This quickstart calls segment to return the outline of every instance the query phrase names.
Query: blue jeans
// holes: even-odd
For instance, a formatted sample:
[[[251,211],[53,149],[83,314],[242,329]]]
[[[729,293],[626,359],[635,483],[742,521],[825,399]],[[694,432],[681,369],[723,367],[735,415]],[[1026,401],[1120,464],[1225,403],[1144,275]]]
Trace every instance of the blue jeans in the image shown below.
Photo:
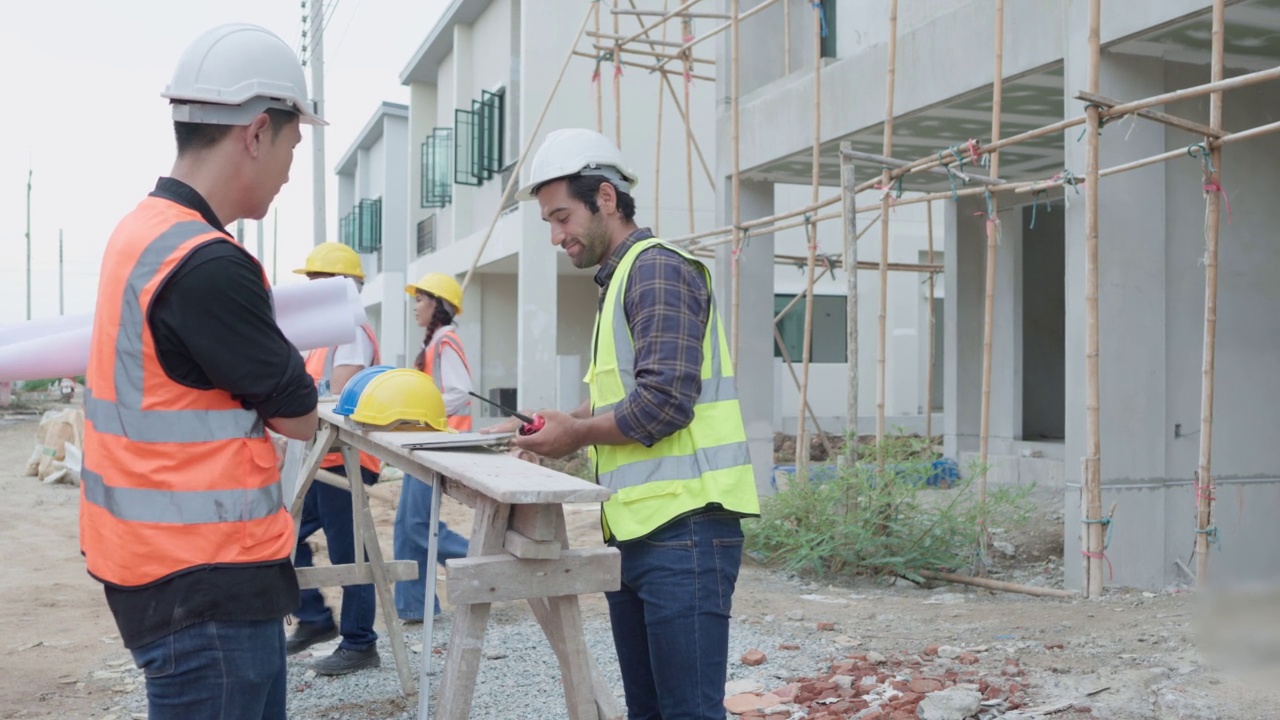
[[[731,604],[742,556],[743,536],[738,515],[720,512],[704,512],[679,519],[638,540],[612,544],[621,554],[621,588],[607,594],[615,647],[619,661],[629,720],[723,720]]]
[[[400,620],[424,620],[427,564],[427,545],[429,534],[430,509],[433,488],[410,475],[405,474],[395,521],[393,545],[395,560],[411,560],[417,562],[420,571],[417,579],[397,582],[395,588],[395,606]],[[469,547],[468,540],[452,530],[441,520],[438,525],[437,561],[442,567],[447,560],[466,557]],[[434,598],[434,614],[439,615],[441,611],[438,595]]]
[[[311,547],[304,541],[318,530],[323,529],[327,541],[329,561],[334,565],[355,563],[353,506],[350,492],[315,480],[305,495],[294,567],[309,567],[313,564]],[[375,587],[371,584],[343,586],[339,629],[342,636],[341,647],[353,650],[365,650],[375,645],[378,637],[374,629],[376,602]],[[301,604],[294,614],[299,622],[330,627],[334,625],[333,614],[318,589],[301,590]],[[362,479],[366,485],[376,484],[378,476],[366,468],[361,468]],[[345,468],[341,466],[324,468],[345,478]]]
[[[132,651],[136,665],[145,672],[149,716],[150,720],[273,720],[286,718],[286,684],[285,637],[282,621],[276,620],[248,622],[208,621],[192,625]]]

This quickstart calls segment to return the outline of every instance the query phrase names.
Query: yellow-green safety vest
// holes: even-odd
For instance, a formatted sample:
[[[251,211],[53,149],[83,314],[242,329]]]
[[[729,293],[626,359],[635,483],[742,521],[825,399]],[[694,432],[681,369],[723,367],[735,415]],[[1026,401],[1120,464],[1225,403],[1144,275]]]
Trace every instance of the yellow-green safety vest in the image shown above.
[[[759,516],[759,501],[735,384],[728,345],[712,293],[703,347],[701,392],[694,406],[694,417],[689,425],[649,447],[636,443],[592,446],[590,452],[598,483],[615,492],[602,506],[602,523],[605,537],[625,541],[643,537],[675,518],[714,504],[745,516]],[[635,358],[633,342],[625,313],[623,299],[629,274],[639,253],[656,246],[675,252],[701,270],[710,287],[710,274],[705,265],[683,250],[655,238],[636,242],[620,260],[596,319],[592,361],[585,380],[589,383],[593,417],[609,412],[635,389]]]

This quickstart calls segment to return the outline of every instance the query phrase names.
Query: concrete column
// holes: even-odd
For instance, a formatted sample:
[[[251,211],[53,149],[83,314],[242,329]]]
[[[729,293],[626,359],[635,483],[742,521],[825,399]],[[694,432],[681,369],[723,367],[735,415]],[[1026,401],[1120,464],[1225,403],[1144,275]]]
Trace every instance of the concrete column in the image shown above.
[[[737,370],[737,387],[758,489],[762,494],[773,493],[769,483],[773,461],[775,375],[773,325],[774,295],[774,238],[770,235],[750,235],[740,255],[739,352]],[[774,188],[772,183],[743,181],[740,187],[741,219],[746,220],[771,215],[774,211]],[[731,245],[722,245],[717,248],[716,302],[732,346]],[[727,220],[731,220],[731,199],[725,191],[723,205]],[[784,375],[784,382],[791,382],[790,377]]]
[[[958,203],[947,203],[942,213],[945,217],[944,269],[948,300],[944,305],[944,405],[947,409],[944,425],[944,446],[946,454],[953,457],[979,449],[981,422],[987,236],[984,198],[964,198]],[[993,333],[989,452],[993,455],[1009,454],[1021,428],[1021,210],[1015,209],[998,213],[1001,223],[997,257]]]
[[[1108,488],[1165,476],[1166,425],[1166,164],[1159,164],[1103,179],[1099,186],[1099,342],[1101,469],[1105,507],[1108,502]],[[1066,214],[1066,271],[1065,446],[1064,549],[1067,588],[1080,583],[1080,502],[1081,460],[1086,453],[1085,284],[1085,203],[1072,192]],[[1125,503],[1126,522],[1117,526],[1109,554],[1117,571],[1114,583],[1158,587],[1165,576],[1163,536],[1165,517],[1163,494],[1144,491]],[[1100,94],[1123,100],[1144,98],[1165,91],[1164,68],[1161,60],[1103,53]],[[1106,126],[1101,133],[1100,166],[1104,168],[1166,151],[1164,126],[1151,122],[1125,123]],[[1066,115],[1081,113],[1083,104],[1071,96],[1087,85],[1087,2],[1072,0],[1067,11],[1065,77]],[[1065,132],[1066,167],[1083,175],[1086,147],[1078,129]]]
[[[454,109],[471,109],[472,96],[479,96],[473,90],[472,57],[472,25],[457,24],[453,30],[453,97],[440,99],[448,107],[447,124],[454,127],[455,138],[465,130],[454,125]],[[476,192],[479,188],[454,183],[452,190],[452,201],[447,210],[452,216],[452,238],[441,238],[445,242],[454,242],[473,233],[473,206]]]
[[[482,337],[482,324],[481,320],[484,316],[484,291],[486,275],[476,273],[464,291],[463,302],[464,312],[458,320],[459,336],[466,351],[473,389],[482,394],[485,387],[482,371],[484,364],[484,347]],[[473,424],[481,421],[483,414],[478,401],[473,401],[472,408]]]

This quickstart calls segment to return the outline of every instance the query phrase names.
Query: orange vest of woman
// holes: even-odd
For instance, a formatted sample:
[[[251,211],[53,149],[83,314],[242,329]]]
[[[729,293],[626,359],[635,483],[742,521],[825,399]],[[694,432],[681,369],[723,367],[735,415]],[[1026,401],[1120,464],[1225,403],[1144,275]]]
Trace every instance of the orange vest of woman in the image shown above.
[[[256,412],[246,409],[225,390],[196,390],[171,380],[162,368],[147,320],[155,294],[178,264],[199,245],[232,239],[204,222],[197,212],[160,198],[148,197],[115,228],[103,257],[87,372],[79,537],[90,575],[105,583],[126,588],[147,585],[195,568],[216,565],[253,565],[288,560],[295,543],[293,521],[283,502],[276,452]]]
[[[433,371],[439,363],[444,347],[449,347],[459,355],[469,375],[469,366],[460,340],[452,329],[436,335],[424,354],[424,365],[422,372],[431,376],[443,394],[444,390],[441,378]],[[449,427],[459,432],[469,432],[472,427],[472,417],[468,414],[450,416],[446,419]]]
[[[325,380],[332,380],[332,371],[331,358],[336,348],[326,348],[315,348],[308,353],[305,363],[306,371],[318,384]],[[380,473],[381,463],[377,458],[363,451],[359,451],[360,465],[364,468],[376,474]],[[380,365],[380,351],[376,336],[372,328],[366,323],[361,326],[373,346],[373,354],[372,365]],[[328,454],[323,458],[321,468],[327,468],[344,465],[344,460],[340,452],[333,452]]]

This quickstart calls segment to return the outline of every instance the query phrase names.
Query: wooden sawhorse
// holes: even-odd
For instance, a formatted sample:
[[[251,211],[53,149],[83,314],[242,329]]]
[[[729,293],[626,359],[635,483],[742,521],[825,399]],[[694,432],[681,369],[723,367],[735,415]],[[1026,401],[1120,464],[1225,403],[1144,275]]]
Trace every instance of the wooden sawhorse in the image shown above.
[[[607,488],[488,449],[408,450],[404,445],[444,439],[441,433],[366,431],[332,412],[332,404],[321,404],[318,436],[301,468],[299,486],[291,506],[297,523],[306,489],[316,475],[324,454],[336,448],[343,453],[349,478],[359,478],[357,450],[364,451],[433,486],[423,629],[423,655],[419,681],[419,720],[429,720],[428,677],[431,658],[440,490],[475,510],[468,557],[446,563],[447,598],[457,609],[442,675],[436,717],[445,720],[463,720],[469,716],[491,603],[526,599],[559,661],[569,717],[573,720],[620,720],[622,713],[586,645],[577,595],[618,589],[621,577],[619,552],[607,547],[572,549],[569,545],[563,510],[564,503],[603,502],[611,495]],[[357,551],[363,546],[369,557],[367,564],[358,551],[356,564],[298,572],[308,574],[306,588],[372,581],[376,587],[405,695],[415,692],[392,599],[391,582],[417,577],[417,563],[383,560],[361,482],[350,482],[356,519]]]

